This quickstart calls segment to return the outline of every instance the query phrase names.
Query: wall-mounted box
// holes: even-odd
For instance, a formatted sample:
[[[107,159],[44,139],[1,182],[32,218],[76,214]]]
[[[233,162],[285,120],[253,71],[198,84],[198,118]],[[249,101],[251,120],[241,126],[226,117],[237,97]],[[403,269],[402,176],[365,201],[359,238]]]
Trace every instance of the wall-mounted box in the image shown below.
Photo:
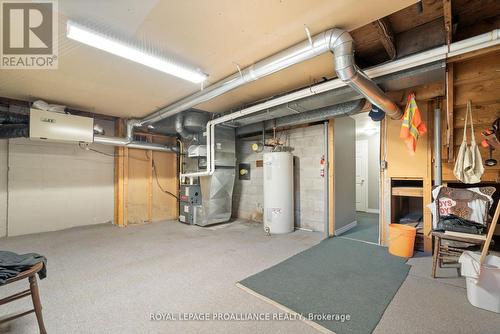
[[[93,143],[93,134],[94,119],[92,118],[72,115],[35,109],[30,109],[30,139],[41,140],[46,140],[68,142],[78,142]]]

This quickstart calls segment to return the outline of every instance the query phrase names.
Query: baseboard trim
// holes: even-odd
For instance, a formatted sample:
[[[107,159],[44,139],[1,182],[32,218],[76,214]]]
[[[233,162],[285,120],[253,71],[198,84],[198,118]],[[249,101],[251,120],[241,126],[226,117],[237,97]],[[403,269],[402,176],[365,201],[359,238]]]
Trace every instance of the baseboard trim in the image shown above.
[[[357,226],[357,221],[354,221],[340,228],[335,230],[335,236],[339,236],[344,233],[353,228]]]
[[[369,208],[365,211],[368,213],[372,213],[379,214],[380,212],[380,210],[378,209],[371,209]]]

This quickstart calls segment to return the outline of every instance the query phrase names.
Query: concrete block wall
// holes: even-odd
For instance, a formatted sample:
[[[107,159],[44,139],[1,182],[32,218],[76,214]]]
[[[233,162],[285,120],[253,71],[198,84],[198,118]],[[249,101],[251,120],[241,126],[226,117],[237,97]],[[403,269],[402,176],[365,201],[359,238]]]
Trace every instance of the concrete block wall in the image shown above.
[[[288,145],[293,148],[294,162],[295,223],[297,227],[307,228],[316,231],[324,231],[324,199],[325,189],[324,178],[320,176],[320,159],[325,154],[323,125],[315,125],[309,127],[299,128],[287,131],[288,139]],[[233,217],[262,221],[263,193],[263,167],[256,167],[256,160],[262,160],[263,153],[255,153],[251,151],[251,144],[260,140],[260,136],[253,139],[243,139],[237,140],[237,163],[251,163],[251,180],[236,180],[233,198]],[[285,138],[285,133],[281,133],[281,137]]]

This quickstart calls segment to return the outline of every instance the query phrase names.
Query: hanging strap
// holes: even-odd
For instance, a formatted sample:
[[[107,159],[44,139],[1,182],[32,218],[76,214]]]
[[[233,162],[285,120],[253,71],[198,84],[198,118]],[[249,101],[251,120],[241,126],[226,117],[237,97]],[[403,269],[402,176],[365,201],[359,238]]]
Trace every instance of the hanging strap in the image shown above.
[[[466,143],[467,141],[467,134],[466,134],[468,118],[469,110],[469,102],[468,100],[467,105],[465,117],[465,120],[463,134],[463,143]]]
[[[467,102],[467,109],[470,116],[468,117],[470,117],[471,135],[471,144],[475,144],[476,143],[475,138],[474,128],[473,121],[472,109],[471,102],[469,99]]]

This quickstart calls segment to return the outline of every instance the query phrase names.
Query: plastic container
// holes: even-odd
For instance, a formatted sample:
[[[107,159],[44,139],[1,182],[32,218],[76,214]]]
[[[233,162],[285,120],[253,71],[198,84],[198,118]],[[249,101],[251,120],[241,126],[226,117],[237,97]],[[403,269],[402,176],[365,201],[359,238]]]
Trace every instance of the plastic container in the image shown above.
[[[500,257],[492,255],[487,256],[483,265],[480,265],[480,254],[467,251],[460,256],[459,261],[461,264],[461,274],[466,278],[467,296],[470,303],[475,306],[493,312],[500,313]]]
[[[413,256],[415,239],[416,235],[416,228],[410,226],[399,224],[389,224],[389,253],[396,256],[408,258]]]

